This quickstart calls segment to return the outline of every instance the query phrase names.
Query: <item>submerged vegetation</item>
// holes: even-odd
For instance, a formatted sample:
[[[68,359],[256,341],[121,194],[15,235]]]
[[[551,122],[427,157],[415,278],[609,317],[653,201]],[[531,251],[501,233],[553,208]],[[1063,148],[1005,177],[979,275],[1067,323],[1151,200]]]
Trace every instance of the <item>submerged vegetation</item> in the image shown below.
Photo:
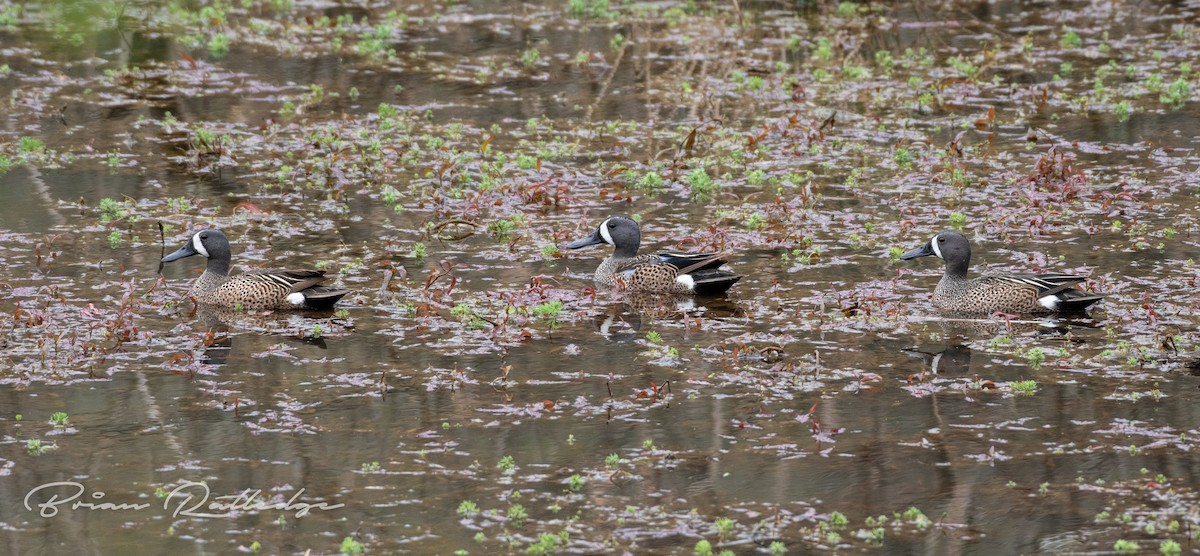
[[[248,510],[228,519],[174,518],[165,529],[154,512],[87,516],[89,531],[111,525],[178,550],[375,553],[787,553],[821,551],[1094,551],[1178,553],[1195,542],[1194,426],[1197,250],[1196,54],[1200,49],[1195,8],[1171,3],[1137,25],[1113,20],[1128,4],[904,6],[867,2],[777,4],[584,0],[522,4],[268,0],[0,2],[0,87],[9,99],[0,140],[0,179],[12,193],[0,201],[0,364],[14,404],[0,418],[0,478],[26,487],[50,475],[86,476],[124,502],[199,480],[224,495],[261,487],[263,498],[345,502],[332,512]],[[927,299],[940,271],[898,262],[903,250],[948,227],[972,237],[978,268],[1088,274],[1086,288],[1108,296],[1090,317],[1059,321],[937,318]],[[252,269],[312,264],[353,290],[334,313],[296,315],[199,312],[185,293],[201,262],[156,272],[162,250],[203,225],[233,230],[236,259]],[[627,214],[642,224],[644,250],[720,251],[744,277],[727,298],[682,300],[613,295],[590,282],[600,254],[560,249],[609,214]],[[20,547],[80,541],[70,523],[27,513],[8,523]]]

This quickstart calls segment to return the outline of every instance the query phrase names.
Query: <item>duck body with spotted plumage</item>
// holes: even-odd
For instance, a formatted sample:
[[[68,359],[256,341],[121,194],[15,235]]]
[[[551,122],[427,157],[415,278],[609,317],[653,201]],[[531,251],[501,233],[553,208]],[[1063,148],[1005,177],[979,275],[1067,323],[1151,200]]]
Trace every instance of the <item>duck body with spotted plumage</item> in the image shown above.
[[[593,245],[604,244],[613,246],[613,253],[600,264],[594,274],[594,281],[598,286],[616,288],[624,291],[675,294],[713,295],[723,294],[742,277],[724,267],[723,253],[692,253],[662,252],[654,254],[638,254],[640,243],[640,225],[627,217],[615,216],[603,221],[591,235],[565,245],[571,250]]]
[[[969,241],[959,232],[951,230],[939,233],[922,246],[902,254],[899,259],[908,260],[926,256],[936,256],[945,262],[945,270],[932,296],[933,305],[940,310],[963,314],[999,314],[1032,315],[1062,313],[1080,313],[1104,297],[1082,291],[1073,286],[1087,281],[1085,276],[1051,273],[1046,274],[1002,273],[989,274],[970,279],[966,278],[971,256]]]
[[[231,277],[231,247],[227,237],[217,229],[206,229],[195,233],[181,248],[161,259],[162,264],[196,255],[204,256],[207,260],[205,272],[193,283],[189,293],[200,304],[229,308],[239,308],[244,310],[329,309],[351,290],[322,285],[330,279],[321,270],[253,270]]]

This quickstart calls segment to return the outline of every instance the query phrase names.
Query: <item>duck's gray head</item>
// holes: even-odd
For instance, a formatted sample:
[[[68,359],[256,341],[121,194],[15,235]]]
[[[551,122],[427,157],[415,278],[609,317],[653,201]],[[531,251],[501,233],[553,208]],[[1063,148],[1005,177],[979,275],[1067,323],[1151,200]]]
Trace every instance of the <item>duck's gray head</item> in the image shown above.
[[[570,243],[565,246],[570,249],[576,249],[592,245],[607,244],[614,246],[614,256],[620,258],[628,258],[636,255],[640,242],[640,228],[636,222],[626,217],[614,216],[603,221],[591,235]]]
[[[900,260],[909,260],[924,256],[935,256],[944,260],[948,273],[958,276],[965,276],[970,261],[971,253],[968,239],[957,231],[948,230],[935,235],[930,241],[918,248],[905,252],[900,256]]]
[[[228,275],[228,268],[231,257],[231,249],[228,239],[221,231],[214,229],[207,229],[194,233],[189,241],[176,251],[162,258],[161,262],[166,263],[195,255],[201,255],[208,259],[208,269]]]

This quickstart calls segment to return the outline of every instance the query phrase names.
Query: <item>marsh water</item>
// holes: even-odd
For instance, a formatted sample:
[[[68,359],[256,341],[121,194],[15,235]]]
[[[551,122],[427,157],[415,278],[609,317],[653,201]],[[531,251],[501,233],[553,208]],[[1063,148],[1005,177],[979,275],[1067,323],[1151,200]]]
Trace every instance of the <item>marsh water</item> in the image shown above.
[[[10,554],[205,553],[802,553],[819,551],[953,554],[1196,551],[1200,380],[1195,374],[1198,228],[1197,4],[1186,2],[695,3],[689,2],[98,2],[0,3],[0,293],[0,544]],[[947,318],[928,299],[941,273],[940,260],[898,261],[898,254],[951,227],[973,241],[972,271],[1070,272],[1090,276],[1084,287],[1107,298],[1084,316]],[[329,313],[197,310],[186,291],[203,266],[199,256],[160,267],[158,260],[203,227],[219,227],[232,239],[235,268],[321,268],[354,291]],[[562,250],[611,214],[630,214],[642,223],[643,249],[722,250],[742,279],[725,297],[679,299],[596,291],[590,276],[607,249]]]

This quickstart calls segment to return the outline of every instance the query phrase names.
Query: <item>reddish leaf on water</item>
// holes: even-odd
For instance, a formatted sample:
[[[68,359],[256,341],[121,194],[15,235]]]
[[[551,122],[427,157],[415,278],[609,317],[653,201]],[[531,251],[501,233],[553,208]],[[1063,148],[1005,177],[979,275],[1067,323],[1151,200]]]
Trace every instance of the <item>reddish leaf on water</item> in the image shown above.
[[[699,128],[697,127],[692,129],[686,138],[683,145],[683,149],[689,151],[693,150],[694,148],[697,132]]]
[[[818,129],[819,132],[823,135],[826,129],[832,129],[836,124],[836,119],[837,113],[835,110],[829,117],[824,120]]]
[[[252,214],[270,214],[270,212],[264,210],[249,202],[243,201],[234,206],[234,210],[242,209]]]

